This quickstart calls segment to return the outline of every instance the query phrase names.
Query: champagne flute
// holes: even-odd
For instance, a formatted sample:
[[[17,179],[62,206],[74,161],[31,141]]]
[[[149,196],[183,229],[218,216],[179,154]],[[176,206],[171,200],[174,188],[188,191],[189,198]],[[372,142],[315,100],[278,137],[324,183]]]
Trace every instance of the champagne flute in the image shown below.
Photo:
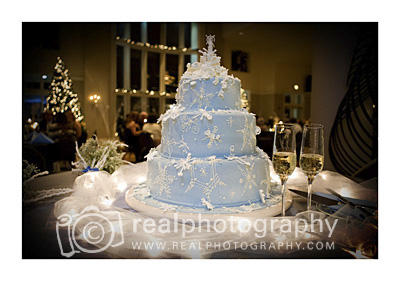
[[[273,166],[275,171],[280,177],[281,182],[282,198],[282,216],[285,216],[285,203],[286,183],[289,177],[293,172],[296,166],[296,152],[295,137],[294,124],[277,124],[275,128],[275,133],[273,151]]]
[[[323,129],[323,125],[317,124],[310,124],[304,126],[301,149],[300,156],[300,166],[303,171],[307,177],[308,183],[307,211],[310,211],[311,207],[311,198],[312,194],[311,191],[313,182],[317,175],[322,171],[324,162],[324,144]]]

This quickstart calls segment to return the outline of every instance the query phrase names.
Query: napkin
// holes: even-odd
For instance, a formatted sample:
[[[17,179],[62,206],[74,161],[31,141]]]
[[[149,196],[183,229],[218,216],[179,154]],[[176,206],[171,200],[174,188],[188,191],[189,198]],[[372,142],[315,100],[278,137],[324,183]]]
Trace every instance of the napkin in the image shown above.
[[[42,133],[37,133],[33,135],[31,140],[30,143],[31,144],[52,144],[55,142],[52,139]]]

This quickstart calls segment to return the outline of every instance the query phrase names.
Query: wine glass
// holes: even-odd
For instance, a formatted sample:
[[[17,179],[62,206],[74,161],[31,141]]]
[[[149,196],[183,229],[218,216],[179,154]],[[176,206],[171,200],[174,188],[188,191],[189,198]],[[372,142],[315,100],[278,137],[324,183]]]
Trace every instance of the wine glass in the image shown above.
[[[307,177],[308,183],[307,211],[310,211],[311,208],[312,184],[317,175],[322,171],[324,162],[324,146],[323,125],[317,124],[310,124],[304,126],[300,156],[300,166],[303,171]]]
[[[274,144],[273,149],[273,166],[275,171],[280,177],[281,182],[282,198],[282,216],[285,216],[285,203],[286,183],[289,177],[293,172],[296,166],[296,152],[295,137],[294,124],[277,124],[275,128]]]

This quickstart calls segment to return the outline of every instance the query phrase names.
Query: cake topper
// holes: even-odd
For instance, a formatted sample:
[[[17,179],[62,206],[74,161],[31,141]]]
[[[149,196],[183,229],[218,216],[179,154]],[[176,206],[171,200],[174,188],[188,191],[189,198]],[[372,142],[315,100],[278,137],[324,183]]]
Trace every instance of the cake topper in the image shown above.
[[[213,44],[214,41],[215,43],[215,35],[206,35],[206,40],[208,47],[208,53],[213,53],[214,42]]]
[[[187,71],[183,74],[183,78],[195,79],[202,78],[208,79],[214,77],[220,77],[224,79],[228,78],[228,70],[220,65],[221,57],[216,55],[216,49],[214,49],[215,35],[206,35],[206,43],[209,48],[203,48],[203,50],[198,50],[201,54],[199,62],[189,63],[187,65]]]

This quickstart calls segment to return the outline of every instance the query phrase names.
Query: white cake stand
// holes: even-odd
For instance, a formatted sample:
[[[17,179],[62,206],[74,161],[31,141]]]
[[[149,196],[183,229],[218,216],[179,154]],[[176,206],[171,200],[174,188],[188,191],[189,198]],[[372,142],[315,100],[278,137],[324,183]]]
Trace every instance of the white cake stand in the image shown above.
[[[139,212],[143,213],[152,217],[161,218],[175,219],[177,217],[178,221],[187,220],[192,220],[196,222],[199,220],[199,213],[180,212],[175,210],[171,210],[159,208],[150,205],[134,196],[134,192],[137,187],[131,187],[125,194],[125,199],[129,207]],[[201,212],[201,219],[206,219],[210,221],[214,221],[218,219],[227,219],[230,217],[252,218],[253,219],[271,217],[281,214],[281,202],[279,202],[274,205],[259,209],[248,212],[234,213],[217,213],[211,214],[204,210],[204,212]],[[286,197],[286,202],[285,206],[288,210],[292,204],[292,198],[291,194],[287,190]]]

